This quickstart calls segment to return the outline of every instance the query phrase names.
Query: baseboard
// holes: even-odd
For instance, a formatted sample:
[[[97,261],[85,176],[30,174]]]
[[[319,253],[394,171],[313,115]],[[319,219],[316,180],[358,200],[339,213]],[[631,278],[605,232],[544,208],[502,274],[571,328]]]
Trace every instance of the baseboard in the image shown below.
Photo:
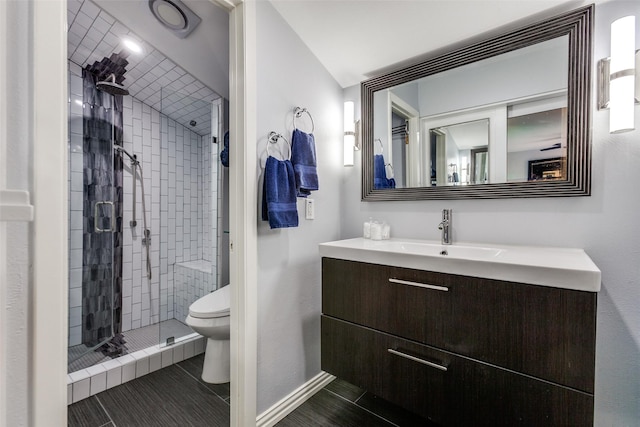
[[[256,420],[256,427],[271,427],[290,413],[325,386],[335,379],[336,377],[323,371],[298,388],[258,416]]]

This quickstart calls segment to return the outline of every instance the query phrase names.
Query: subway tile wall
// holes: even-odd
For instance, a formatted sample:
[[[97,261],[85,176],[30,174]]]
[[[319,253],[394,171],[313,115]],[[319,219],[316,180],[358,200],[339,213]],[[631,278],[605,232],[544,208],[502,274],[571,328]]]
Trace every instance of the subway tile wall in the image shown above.
[[[189,312],[189,306],[199,298],[214,290],[215,291],[216,275],[212,273],[211,262],[204,260],[198,261],[182,262],[174,264],[174,287],[175,291],[174,300],[174,315],[176,319],[185,319]]]
[[[132,97],[124,97],[124,147],[131,153],[136,153],[142,165],[148,223],[151,233],[151,251],[152,278],[150,288],[146,278],[146,251],[141,241],[144,227],[142,223],[142,198],[138,197],[137,214],[138,227],[128,227],[133,214],[131,194],[133,176],[125,167],[124,190],[123,323],[124,331],[173,318],[184,321],[184,317],[176,317],[174,312],[175,298],[174,264],[178,262],[205,260],[211,253],[209,235],[216,235],[217,221],[212,223],[211,218],[217,218],[216,209],[211,204],[212,197],[208,194],[211,188],[210,180],[218,176],[213,170],[218,165],[212,159],[211,139],[209,135],[201,136]]]
[[[137,155],[142,167],[142,178],[138,176],[136,213],[137,227],[128,225],[133,218],[132,188],[133,172],[129,161],[125,159],[123,187],[124,197],[123,295],[122,314],[123,332],[173,318],[184,322],[185,316],[184,305],[202,291],[189,288],[182,280],[179,289],[175,287],[174,264],[195,261],[206,262],[215,273],[218,258],[216,243],[220,235],[217,207],[219,198],[218,189],[219,144],[213,144],[211,135],[201,136],[131,96],[125,96],[123,100],[124,147],[129,153]],[[82,213],[84,196],[82,190],[82,86],[81,67],[69,61],[69,140],[70,148],[69,165],[70,177],[69,190],[70,212],[69,231],[70,288],[69,299],[69,346],[81,343]],[[144,185],[144,202],[147,214],[147,228],[151,230],[150,256],[152,271],[152,283],[146,283],[146,251],[142,243],[144,225],[141,181]],[[216,114],[221,104],[220,100],[214,102],[213,118],[217,123],[217,129],[222,129],[221,115]],[[216,289],[215,275],[203,286],[209,291]],[[180,300],[180,311],[176,314],[176,299]]]
[[[69,137],[68,141],[69,147],[68,167],[69,173],[69,240],[68,244],[69,256],[69,346],[80,345],[82,333],[81,327],[82,321],[82,271],[83,237],[83,205],[84,199],[83,188],[83,92],[82,71],[81,67],[69,61],[68,89],[69,93]]]

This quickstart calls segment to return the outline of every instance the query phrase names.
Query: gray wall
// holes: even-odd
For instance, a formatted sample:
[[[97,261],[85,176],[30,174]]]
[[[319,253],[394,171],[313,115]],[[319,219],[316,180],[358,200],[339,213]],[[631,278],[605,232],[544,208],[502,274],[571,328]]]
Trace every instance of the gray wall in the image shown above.
[[[257,414],[261,413],[295,389],[320,372],[320,335],[321,279],[318,243],[339,238],[340,220],[337,214],[340,202],[340,176],[344,168],[342,164],[342,90],[328,73],[276,11],[269,2],[257,2],[257,136],[257,154],[264,165],[266,138],[271,130],[281,133],[290,140],[292,129],[292,111],[297,106],[306,107],[314,117],[319,181],[319,191],[311,192],[316,204],[315,220],[305,220],[302,199],[298,200],[299,228],[271,230],[266,222],[260,221],[258,229],[258,377]]]
[[[439,240],[438,225],[442,208],[453,208],[453,242],[478,242],[584,248],[602,272],[602,289],[598,296],[595,426],[624,426],[637,425],[640,418],[640,370],[637,365],[640,358],[640,274],[640,228],[637,223],[640,201],[637,178],[631,173],[640,161],[640,130],[616,135],[608,134],[609,111],[597,111],[594,103],[596,83],[593,79],[593,158],[592,197],[553,199],[462,201],[430,201],[367,203],[360,200],[361,157],[357,155],[355,168],[345,170],[345,183],[341,207],[342,239],[361,235],[363,221],[370,216],[385,220],[391,224],[391,236]],[[632,1],[612,1],[597,6],[595,16],[595,42],[593,70],[595,74],[597,59],[609,56],[610,22],[629,13],[640,17],[640,3]],[[357,99],[358,86],[345,89],[345,99]],[[636,106],[636,128],[640,129],[640,108]],[[640,46],[640,31],[636,30],[636,45]]]

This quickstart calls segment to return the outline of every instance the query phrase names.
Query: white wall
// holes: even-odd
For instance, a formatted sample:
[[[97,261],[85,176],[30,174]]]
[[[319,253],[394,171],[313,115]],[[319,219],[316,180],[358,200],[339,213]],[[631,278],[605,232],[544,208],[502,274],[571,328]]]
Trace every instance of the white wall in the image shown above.
[[[263,159],[267,135],[272,129],[290,138],[292,130],[292,111],[297,106],[306,107],[314,117],[319,181],[320,190],[311,193],[316,203],[315,220],[305,220],[302,199],[298,201],[299,228],[271,230],[266,222],[260,221],[258,228],[258,375],[257,414],[261,413],[302,384],[320,372],[320,340],[321,274],[317,243],[339,239],[340,176],[342,172],[342,90],[281,17],[269,2],[257,2],[257,132],[258,138],[256,155]]]
[[[413,81],[413,82],[402,84],[394,87],[391,92],[413,107],[416,111],[420,111],[420,100],[419,81]]]
[[[568,36],[541,43],[496,57],[430,76],[421,80],[419,84],[419,110],[422,117],[473,107],[481,106],[562,89],[566,89],[568,68],[566,54],[568,47]],[[533,80],[527,76],[537,76]],[[471,72],[474,78],[468,78]]]
[[[360,201],[361,157],[357,156],[356,167],[346,170],[342,209],[342,238],[360,236],[363,223],[369,216],[390,222],[392,236],[439,240],[438,226],[442,208],[453,208],[453,242],[480,242],[584,248],[602,272],[602,289],[598,296],[595,413],[595,426],[637,426],[640,419],[640,370],[637,365],[640,358],[640,272],[640,228],[637,221],[640,205],[637,178],[633,173],[640,162],[640,107],[636,107],[636,131],[612,136],[608,132],[609,111],[597,111],[594,103],[596,80],[592,80],[593,144],[592,197],[467,201],[430,201],[367,203]],[[628,14],[640,15],[640,3],[633,1],[612,1],[597,6],[595,16],[594,76],[597,59],[609,56],[609,29],[611,21]],[[357,86],[346,89],[344,97],[353,99]],[[636,45],[640,47],[640,31],[636,28]]]
[[[507,155],[507,181],[527,181],[528,177],[529,161],[566,156],[566,148],[552,149],[554,150],[540,151],[539,149],[526,151],[512,152]]]
[[[6,257],[4,261],[6,282],[0,283],[0,291],[4,294],[2,299],[4,303],[0,317],[4,324],[2,330],[5,335],[0,337],[0,360],[6,366],[0,366],[0,378],[3,382],[2,388],[6,393],[0,406],[6,409],[6,413],[0,414],[0,426],[18,426],[27,425],[29,418],[29,383],[31,379],[30,334],[31,317],[29,313],[29,302],[33,298],[32,287],[34,281],[29,269],[33,259],[30,252],[30,244],[32,237],[30,224],[21,222],[0,223],[1,244],[7,244],[0,251]],[[0,28],[3,33],[0,43],[4,45],[8,60],[6,66],[7,91],[0,96],[6,97],[6,129],[0,129],[6,139],[6,170],[1,171],[6,188],[33,191],[33,184],[29,168],[33,154],[33,144],[31,136],[30,112],[31,104],[29,97],[32,93],[29,79],[30,69],[29,45],[32,41],[32,15],[26,2],[6,2],[6,28]]]

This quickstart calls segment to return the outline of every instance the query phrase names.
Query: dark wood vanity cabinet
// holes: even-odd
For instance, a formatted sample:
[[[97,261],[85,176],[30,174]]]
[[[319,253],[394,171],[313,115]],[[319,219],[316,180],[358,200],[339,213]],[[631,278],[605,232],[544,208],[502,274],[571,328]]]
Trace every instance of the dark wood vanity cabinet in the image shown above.
[[[322,321],[322,369],[390,401],[443,425],[481,425],[580,426],[593,424],[593,386],[594,382],[596,294],[592,293],[461,276],[327,258],[323,258]]]

